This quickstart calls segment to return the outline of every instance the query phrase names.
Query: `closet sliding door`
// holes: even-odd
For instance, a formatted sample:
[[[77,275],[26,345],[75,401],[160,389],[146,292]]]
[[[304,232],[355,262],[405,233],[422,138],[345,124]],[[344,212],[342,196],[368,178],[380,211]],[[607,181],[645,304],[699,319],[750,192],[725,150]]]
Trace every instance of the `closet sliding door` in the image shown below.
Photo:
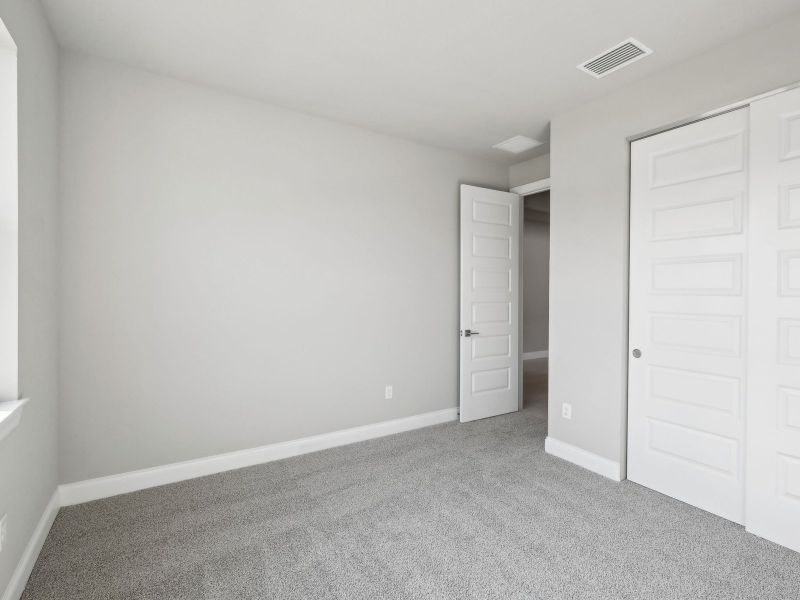
[[[628,475],[631,480],[744,525],[748,531],[800,552],[800,88],[761,99],[744,108],[634,142],[631,147],[630,337],[628,431]]]
[[[631,147],[630,318],[628,437],[628,479],[736,522],[744,523],[744,469],[745,316],[745,272],[747,241],[747,109],[742,109],[634,142]]]
[[[749,531],[800,552],[800,90],[792,90],[755,102],[751,106],[750,177],[750,223],[748,307],[749,321],[749,341],[747,409],[747,485],[746,524]]]

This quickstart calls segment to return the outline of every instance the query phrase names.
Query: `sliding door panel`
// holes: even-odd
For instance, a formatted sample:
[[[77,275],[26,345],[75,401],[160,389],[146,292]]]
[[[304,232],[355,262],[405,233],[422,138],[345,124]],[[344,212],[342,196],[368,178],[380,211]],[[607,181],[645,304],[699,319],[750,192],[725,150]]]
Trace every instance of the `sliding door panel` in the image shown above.
[[[751,106],[750,184],[751,212],[750,276],[748,294],[750,318],[749,329],[749,370],[747,420],[748,451],[747,456],[747,530],[800,552],[800,90],[793,90],[755,102]]]
[[[630,337],[629,376],[628,476],[631,480],[734,521],[744,522],[744,410],[746,331],[745,311],[747,204],[747,109],[736,111],[634,142],[631,147]]]

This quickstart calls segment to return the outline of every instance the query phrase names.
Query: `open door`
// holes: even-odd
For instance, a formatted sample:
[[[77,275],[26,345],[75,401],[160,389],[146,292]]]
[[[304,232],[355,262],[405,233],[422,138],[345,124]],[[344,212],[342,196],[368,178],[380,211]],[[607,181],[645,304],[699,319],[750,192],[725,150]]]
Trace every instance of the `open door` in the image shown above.
[[[520,257],[520,198],[517,194],[463,185],[461,189],[460,307],[460,421],[465,422],[516,411],[519,407],[520,375],[519,335],[520,323],[519,275]]]

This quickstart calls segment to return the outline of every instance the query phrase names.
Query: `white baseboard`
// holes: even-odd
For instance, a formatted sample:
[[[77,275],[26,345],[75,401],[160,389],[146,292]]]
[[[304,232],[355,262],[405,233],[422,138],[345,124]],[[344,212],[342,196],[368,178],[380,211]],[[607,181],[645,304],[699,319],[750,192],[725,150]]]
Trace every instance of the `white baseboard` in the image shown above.
[[[62,485],[59,488],[61,506],[67,506],[226,471],[291,457],[326,449],[456,420],[459,416],[457,407],[441,410],[289,441],[192,460]]]
[[[549,352],[546,349],[542,351],[538,351],[530,352],[523,353],[522,356],[523,360],[529,360],[546,358],[549,356]]]
[[[60,507],[58,490],[56,490],[47,505],[20,559],[2,596],[2,600],[18,600],[21,596],[44,543]]]
[[[615,481],[622,481],[620,463],[619,463],[548,436],[545,440],[545,450],[547,453],[567,461],[604,476]]]

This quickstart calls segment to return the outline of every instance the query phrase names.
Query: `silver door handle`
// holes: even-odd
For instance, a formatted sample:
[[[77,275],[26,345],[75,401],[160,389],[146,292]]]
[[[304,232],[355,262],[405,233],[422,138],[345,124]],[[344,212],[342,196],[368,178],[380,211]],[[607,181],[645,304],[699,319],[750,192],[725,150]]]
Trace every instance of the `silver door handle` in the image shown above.
[[[470,337],[475,335],[479,335],[479,332],[468,329],[464,329],[466,330],[461,330],[461,335],[464,337]]]
[[[640,351],[637,347],[636,349],[633,349],[632,354],[634,358],[640,358],[642,354],[641,349]]]

